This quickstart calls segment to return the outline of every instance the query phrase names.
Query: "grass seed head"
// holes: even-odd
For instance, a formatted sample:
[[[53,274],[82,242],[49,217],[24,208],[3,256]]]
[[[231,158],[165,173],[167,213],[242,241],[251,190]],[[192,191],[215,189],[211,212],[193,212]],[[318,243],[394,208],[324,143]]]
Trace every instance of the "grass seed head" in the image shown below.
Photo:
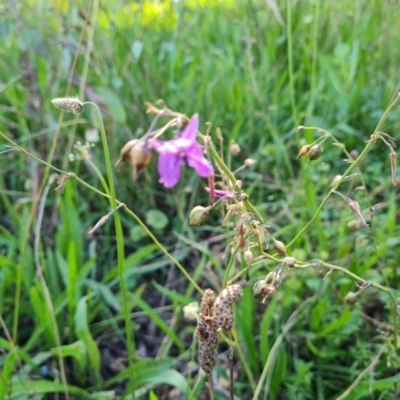
[[[56,98],[51,100],[52,104],[57,108],[62,110],[62,111],[74,113],[74,114],[78,114],[83,110],[83,106],[84,104],[76,97],[66,97],[62,98]]]

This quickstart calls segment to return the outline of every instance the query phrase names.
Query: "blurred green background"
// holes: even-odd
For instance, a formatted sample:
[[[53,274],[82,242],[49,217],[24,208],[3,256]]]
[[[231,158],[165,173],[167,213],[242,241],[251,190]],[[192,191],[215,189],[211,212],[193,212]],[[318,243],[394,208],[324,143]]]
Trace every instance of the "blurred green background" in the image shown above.
[[[0,5],[0,131],[43,161],[53,154],[52,165],[75,173],[97,188],[102,184],[74,145],[78,142],[95,141],[98,125],[89,108],[78,116],[66,114],[62,120],[50,100],[69,94],[100,105],[108,137],[112,163],[118,160],[121,147],[129,140],[145,134],[153,118],[146,113],[145,102],[163,99],[171,109],[190,115],[198,111],[204,133],[207,120],[213,123],[212,135],[233,171],[249,157],[259,160],[255,166],[237,174],[253,203],[264,217],[275,238],[288,243],[312,217],[335,176],[348,168],[340,148],[325,143],[323,157],[314,163],[296,158],[301,145],[314,141],[320,135],[309,128],[294,134],[297,125],[320,127],[329,130],[350,151],[361,152],[387,106],[399,92],[400,38],[400,10],[398,0],[278,1],[274,0],[128,1],[4,1]],[[204,376],[198,373],[194,338],[195,322],[184,317],[182,307],[201,298],[137,223],[122,213],[132,337],[127,339],[117,266],[115,230],[111,219],[93,235],[86,233],[110,210],[107,200],[68,180],[63,193],[54,191],[58,178],[47,173],[44,166],[9,147],[5,140],[0,138],[0,399],[64,399],[66,385],[71,398],[113,399],[119,396],[155,399],[208,399]],[[257,304],[250,287],[236,306],[235,351],[235,394],[242,399],[251,399],[258,388],[263,399],[336,399],[355,381],[349,399],[392,399],[396,397],[399,362],[393,336],[395,327],[387,294],[369,288],[351,308],[342,301],[349,291],[358,291],[353,280],[336,272],[324,278],[326,270],[292,270],[268,305]],[[359,177],[346,184],[341,191],[358,201],[371,222],[371,229],[352,232],[346,226],[354,217],[337,197],[328,201],[313,226],[291,247],[289,254],[300,260],[319,258],[346,267],[355,274],[393,288],[398,297],[400,248],[398,224],[399,191],[391,185],[389,149],[379,141],[359,168],[366,185],[362,191]],[[221,225],[222,215],[215,210],[202,227],[188,227],[188,214],[194,205],[207,205],[205,183],[186,169],[180,184],[170,191],[159,185],[154,161],[133,186],[130,167],[124,164],[115,174],[118,199],[130,206],[203,289],[220,290],[231,233]],[[228,398],[227,346],[221,338],[219,363],[215,370],[216,399]],[[400,129],[399,108],[390,113],[383,130],[396,138]],[[100,142],[90,149],[91,160],[105,174],[104,156]],[[128,369],[127,340],[134,343],[133,380]],[[252,270],[251,277],[263,276],[275,266],[268,262]],[[229,155],[229,143],[236,142],[242,149],[238,156]],[[214,133],[218,125],[222,129],[223,143]],[[260,381],[265,365],[267,375]]]

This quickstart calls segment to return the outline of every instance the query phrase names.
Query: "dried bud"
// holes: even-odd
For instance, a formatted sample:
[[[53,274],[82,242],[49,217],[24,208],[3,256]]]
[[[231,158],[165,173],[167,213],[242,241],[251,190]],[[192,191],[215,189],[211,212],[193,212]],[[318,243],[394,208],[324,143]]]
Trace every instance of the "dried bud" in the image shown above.
[[[362,216],[359,204],[356,201],[352,201],[348,203],[349,207],[354,214],[358,217],[363,227],[367,227],[369,226],[366,222],[363,216]]]
[[[242,225],[240,225],[239,234],[239,245],[242,249],[245,246],[246,242],[246,241],[244,233],[244,226]]]
[[[201,367],[207,375],[210,375],[216,363],[216,351],[218,336],[218,330],[215,315],[215,293],[210,289],[206,289],[203,295],[201,302],[198,323],[196,331],[199,341],[199,362]]]
[[[265,280],[261,280],[256,282],[253,288],[254,297],[257,299],[261,299],[261,303],[265,303],[266,299],[267,299],[275,294],[276,290],[276,289],[275,285],[268,283],[267,284]]]
[[[257,161],[257,160],[250,158],[249,158],[245,160],[244,164],[246,168],[249,168],[253,166]]]
[[[311,147],[308,154],[311,161],[313,160],[317,160],[321,155],[323,151],[323,148],[319,145],[315,145]]]
[[[298,155],[297,158],[299,158],[303,156],[308,154],[310,150],[311,146],[309,145],[304,145],[300,150]]]
[[[138,139],[133,139],[126,143],[121,150],[120,155],[120,159],[116,162],[115,167],[118,167],[122,162],[127,161],[132,165],[133,171],[133,181],[135,182],[137,178],[140,173],[151,161],[152,154],[146,143]]]
[[[352,220],[347,224],[347,228],[352,232],[358,231],[362,226],[361,222],[358,220]]]
[[[78,114],[83,110],[83,106],[84,104],[76,97],[66,97],[62,98],[56,98],[51,100],[52,104],[57,108],[61,109],[62,111],[69,112],[76,114]]]
[[[234,155],[232,156],[236,156],[240,153],[241,149],[240,146],[236,143],[232,143],[229,148],[230,154]]]
[[[235,284],[226,287],[220,294],[215,303],[215,311],[216,321],[218,329],[228,331],[232,329],[234,318],[232,310],[232,306],[234,302],[241,298],[243,291],[241,285]]]
[[[202,206],[195,206],[191,211],[189,217],[189,224],[192,225],[200,225],[206,221],[209,215],[208,208],[206,208]]]
[[[286,255],[286,247],[284,243],[280,241],[274,240],[274,247],[275,249],[279,254]]]

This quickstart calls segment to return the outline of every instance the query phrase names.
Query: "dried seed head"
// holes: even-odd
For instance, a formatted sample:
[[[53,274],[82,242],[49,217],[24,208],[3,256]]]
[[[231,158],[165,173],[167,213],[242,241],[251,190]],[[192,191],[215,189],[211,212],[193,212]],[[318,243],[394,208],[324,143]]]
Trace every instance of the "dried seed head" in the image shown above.
[[[310,160],[317,160],[321,155],[323,151],[323,148],[319,145],[315,145],[311,147],[308,154]]]
[[[116,169],[122,162],[128,161],[132,166],[133,170],[133,181],[135,182],[137,178],[140,173],[151,161],[152,156],[151,151],[145,142],[144,142],[139,139],[133,139],[126,143],[121,150],[120,154],[120,158],[115,165]]]
[[[237,284],[226,287],[220,294],[215,303],[215,312],[217,325],[218,329],[227,331],[231,330],[233,325],[234,319],[232,308],[233,303],[240,298],[241,298],[243,291],[241,286]]]
[[[76,97],[66,97],[62,98],[56,98],[51,100],[52,104],[57,108],[61,109],[62,111],[71,112],[75,114],[79,114],[83,109],[83,105],[85,105]]]
[[[210,375],[216,363],[216,351],[218,336],[218,329],[215,316],[215,293],[210,289],[206,289],[201,300],[200,310],[196,332],[199,340],[199,362],[201,367],[207,375]]]
[[[202,206],[195,206],[191,211],[189,215],[189,224],[192,225],[200,225],[206,221],[209,215],[208,208],[206,208]]]
[[[240,146],[236,143],[232,143],[229,148],[230,154],[234,155],[232,156],[236,156],[240,153],[241,149]]]
[[[304,145],[300,150],[298,155],[297,158],[299,158],[303,156],[308,154],[310,150],[311,146],[309,145]]]

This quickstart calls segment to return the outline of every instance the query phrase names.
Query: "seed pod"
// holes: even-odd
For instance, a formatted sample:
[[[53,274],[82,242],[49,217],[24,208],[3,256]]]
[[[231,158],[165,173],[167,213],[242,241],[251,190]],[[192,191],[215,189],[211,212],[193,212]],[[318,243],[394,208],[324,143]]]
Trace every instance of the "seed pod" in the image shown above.
[[[239,145],[236,143],[232,143],[229,148],[230,153],[234,156],[236,156],[240,153],[241,149]]]
[[[189,224],[192,225],[200,225],[206,221],[209,215],[208,209],[202,206],[195,206],[191,211],[189,215]]]
[[[249,168],[253,166],[257,161],[256,159],[249,158],[245,160],[244,164],[246,168]]]
[[[275,294],[276,290],[276,286],[270,283],[268,283],[264,280],[261,280],[256,282],[253,288],[254,297],[257,299],[261,300],[262,303],[265,303],[266,299],[273,296]]]
[[[347,224],[347,228],[352,232],[359,231],[357,230],[361,229],[362,225],[361,221],[357,220],[352,220]]]
[[[341,181],[342,177],[342,175],[336,175],[332,181],[331,183],[331,187],[336,187],[339,182]]]
[[[344,299],[344,301],[345,303],[350,304],[354,304],[358,301],[358,297],[357,293],[352,292],[348,292]]]
[[[308,154],[310,150],[311,146],[309,145],[304,145],[300,150],[298,155],[297,158],[299,158],[303,156]]]
[[[248,249],[244,253],[244,259],[248,265],[249,264],[250,264],[253,258],[253,256],[252,251]]]
[[[286,266],[290,268],[294,268],[297,262],[297,260],[295,258],[291,257],[285,257],[282,261],[285,265]]]
[[[323,148],[319,145],[315,145],[311,147],[308,154],[311,161],[313,160],[317,160],[321,155],[323,151]]]
[[[286,255],[286,247],[284,243],[280,241],[274,240],[274,247],[275,249],[279,254]]]
[[[133,139],[126,143],[121,150],[120,155],[120,159],[116,162],[115,167],[117,167],[123,162],[128,161],[132,165],[133,171],[133,181],[135,182],[137,178],[140,173],[151,161],[152,156],[151,151],[148,147],[147,144],[139,139]]]

